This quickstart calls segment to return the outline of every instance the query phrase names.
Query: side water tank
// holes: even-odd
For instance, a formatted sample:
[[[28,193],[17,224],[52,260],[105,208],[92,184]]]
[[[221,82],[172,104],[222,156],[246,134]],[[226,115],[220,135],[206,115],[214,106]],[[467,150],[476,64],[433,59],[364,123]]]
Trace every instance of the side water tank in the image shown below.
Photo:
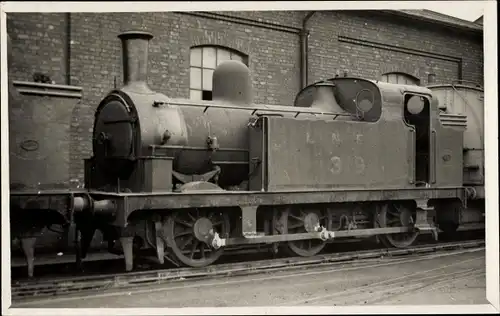
[[[433,91],[433,96],[439,100],[439,109],[445,113],[466,115],[467,119],[467,128],[464,134],[464,185],[484,185],[484,91],[480,86],[449,84],[429,86],[427,87]]]

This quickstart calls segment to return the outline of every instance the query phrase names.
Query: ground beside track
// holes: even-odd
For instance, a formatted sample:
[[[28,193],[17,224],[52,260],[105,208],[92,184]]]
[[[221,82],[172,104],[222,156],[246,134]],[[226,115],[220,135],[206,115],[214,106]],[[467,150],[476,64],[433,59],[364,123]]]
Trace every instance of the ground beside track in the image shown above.
[[[485,249],[468,249],[441,253],[427,254],[418,256],[372,259],[332,265],[328,267],[310,267],[302,271],[275,272],[257,275],[226,277],[215,280],[193,281],[155,286],[145,288],[113,292],[105,291],[92,295],[54,298],[13,305],[12,307],[69,308],[113,308],[152,307],[156,308],[203,307],[276,306],[305,305],[327,306],[338,305],[381,305],[476,304],[486,304],[485,257]]]
[[[84,263],[85,272],[76,272],[74,262],[61,264],[53,264],[42,266],[35,266],[35,277],[41,279],[54,278],[71,275],[76,276],[92,275],[108,273],[124,272],[124,267],[123,258],[111,260],[110,258],[100,261],[88,261]],[[340,240],[335,243],[329,243],[321,253],[325,254],[379,249],[383,248],[382,244],[377,244],[372,238],[355,242],[349,242]],[[226,252],[214,265],[225,263],[238,262],[249,262],[259,260],[271,259],[273,256],[267,247],[262,249],[254,253],[234,253]],[[149,256],[149,260],[139,260],[135,262],[134,271],[165,268],[176,268],[167,260],[162,267],[156,265],[156,257]],[[466,231],[447,241],[464,241],[476,239],[484,239],[484,232],[478,231]],[[18,267],[12,267],[12,282],[15,283],[26,279],[26,266]],[[414,245],[421,245],[435,243],[435,242],[430,234],[420,235]],[[92,254],[96,257],[105,255],[101,253],[99,254]],[[289,256],[281,252],[279,256]],[[445,242],[445,240],[440,239],[440,242]]]

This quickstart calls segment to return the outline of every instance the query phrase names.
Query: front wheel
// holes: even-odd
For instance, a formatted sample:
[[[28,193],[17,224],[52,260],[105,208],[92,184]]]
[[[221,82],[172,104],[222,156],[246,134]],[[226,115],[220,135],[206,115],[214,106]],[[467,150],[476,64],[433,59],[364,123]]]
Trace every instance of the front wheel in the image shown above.
[[[166,227],[165,236],[167,244],[175,259],[187,266],[194,267],[202,267],[210,265],[219,259],[223,253],[223,248],[215,249],[206,243],[207,237],[212,229],[222,238],[229,235],[229,216],[219,210],[191,209],[190,210],[178,211],[171,215],[166,222]]]

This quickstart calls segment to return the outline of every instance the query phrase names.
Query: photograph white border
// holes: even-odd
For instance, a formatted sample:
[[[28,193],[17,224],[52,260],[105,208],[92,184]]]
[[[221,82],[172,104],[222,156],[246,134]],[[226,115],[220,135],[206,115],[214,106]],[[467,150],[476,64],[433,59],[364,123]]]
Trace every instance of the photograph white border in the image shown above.
[[[352,314],[381,313],[385,314],[430,313],[440,314],[461,313],[499,313],[500,309],[499,247],[498,174],[498,117],[497,14],[496,1],[328,1],[287,2],[289,1],[261,2],[244,1],[240,2],[127,2],[126,6],[119,2],[20,2],[0,2],[1,78],[1,158],[2,170],[1,174],[2,200],[2,315],[162,315],[171,314],[188,315],[211,314],[233,315],[246,314]],[[319,307],[265,307],[217,308],[159,308],[107,309],[102,308],[90,309],[11,309],[10,236],[9,213],[9,173],[8,102],[7,43],[6,14],[18,12],[145,12],[192,11],[220,11],[317,10],[419,9],[440,10],[451,6],[482,6],[484,10],[484,50],[485,152],[486,222],[486,297],[490,304],[479,305],[395,306]]]

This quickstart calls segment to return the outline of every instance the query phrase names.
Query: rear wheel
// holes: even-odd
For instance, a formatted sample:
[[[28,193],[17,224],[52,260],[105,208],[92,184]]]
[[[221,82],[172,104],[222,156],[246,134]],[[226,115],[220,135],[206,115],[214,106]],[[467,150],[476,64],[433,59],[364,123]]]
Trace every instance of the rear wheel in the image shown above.
[[[399,227],[412,227],[416,219],[416,212],[403,203],[385,203],[380,207],[376,221],[378,222],[378,226],[382,228]],[[410,246],[414,243],[418,236],[418,232],[408,232],[406,233],[402,233],[386,234],[379,237],[381,241],[386,247],[405,248]]]

